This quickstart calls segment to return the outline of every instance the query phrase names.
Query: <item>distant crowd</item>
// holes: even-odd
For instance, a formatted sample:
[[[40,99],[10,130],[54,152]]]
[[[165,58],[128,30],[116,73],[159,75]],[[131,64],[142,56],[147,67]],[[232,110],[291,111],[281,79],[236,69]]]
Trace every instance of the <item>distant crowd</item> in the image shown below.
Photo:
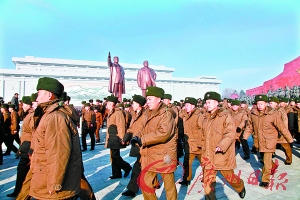
[[[20,161],[18,165],[16,185],[13,193],[6,196],[24,199],[32,197],[36,199],[95,199],[92,188],[84,176],[81,152],[88,150],[86,136],[91,138],[90,152],[96,149],[96,144],[102,139],[106,148],[110,148],[110,153],[112,173],[109,179],[117,179],[131,175],[127,188],[121,195],[135,197],[138,191],[142,191],[144,199],[156,199],[155,190],[161,187],[157,177],[158,172],[162,176],[167,199],[178,199],[178,194],[175,186],[174,173],[177,168],[179,158],[183,156],[184,175],[179,183],[183,186],[188,186],[193,178],[192,163],[196,157],[200,162],[202,169],[202,180],[206,199],[216,199],[216,175],[218,170],[240,197],[244,198],[246,194],[245,182],[233,172],[236,167],[236,150],[242,146],[243,152],[243,159],[248,160],[251,153],[258,154],[263,165],[260,186],[266,188],[270,187],[270,178],[275,172],[278,166],[272,159],[277,148],[285,152],[285,165],[291,165],[293,143],[300,144],[300,98],[290,99],[286,98],[268,97],[263,94],[255,96],[252,108],[249,108],[245,101],[240,101],[236,99],[221,99],[221,95],[216,92],[207,92],[202,98],[187,97],[177,101],[172,101],[172,94],[166,94],[162,88],[151,86],[145,90],[145,97],[136,94],[130,99],[123,98],[121,103],[117,96],[111,95],[103,99],[82,101],[82,109],[75,108],[71,103],[71,97],[67,95],[62,84],[54,78],[45,77],[38,80],[37,93],[18,99],[18,92],[14,95],[11,101],[6,103],[1,98],[0,129],[1,148],[0,165],[5,164],[4,156],[9,156],[12,150]],[[130,156],[137,157],[133,167],[121,157],[120,150],[131,144]],[[100,130],[106,126],[106,138],[100,138]],[[253,146],[249,147],[247,139],[253,137]],[[21,139],[19,135],[20,121],[23,121]],[[7,146],[6,152],[2,153],[2,142]],[[78,132],[81,128],[81,139]],[[14,141],[20,146],[15,146]]]

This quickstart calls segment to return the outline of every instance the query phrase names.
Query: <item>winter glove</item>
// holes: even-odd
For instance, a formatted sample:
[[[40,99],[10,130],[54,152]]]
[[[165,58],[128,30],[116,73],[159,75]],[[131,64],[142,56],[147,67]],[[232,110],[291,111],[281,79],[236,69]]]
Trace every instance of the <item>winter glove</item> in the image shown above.
[[[123,140],[125,143],[130,141],[132,137],[133,133],[128,132],[124,135]]]
[[[130,142],[132,146],[133,145],[136,143],[141,147],[142,145],[141,137],[140,139],[138,136],[134,136],[131,140]]]

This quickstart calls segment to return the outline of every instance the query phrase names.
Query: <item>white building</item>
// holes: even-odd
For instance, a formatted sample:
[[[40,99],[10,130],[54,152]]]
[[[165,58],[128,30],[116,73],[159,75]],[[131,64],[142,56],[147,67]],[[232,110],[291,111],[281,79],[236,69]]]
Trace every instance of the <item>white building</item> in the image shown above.
[[[55,78],[64,84],[66,93],[71,97],[71,103],[79,106],[82,100],[94,99],[102,99],[111,94],[108,92],[109,74],[109,68],[106,62],[49,58],[38,58],[31,56],[26,56],[22,58],[13,57],[12,60],[16,66],[16,69],[1,69],[0,74],[0,94],[6,102],[10,101],[15,93],[19,93],[19,99],[23,96],[29,96],[36,91],[37,82],[39,78],[47,76]],[[208,91],[214,91],[219,92],[219,85],[222,81],[213,76],[202,76],[194,78],[173,77],[174,68],[168,68],[164,66],[156,66],[150,65],[155,71],[157,75],[156,83],[158,87],[162,87],[166,93],[172,94],[174,100],[178,101],[187,97],[203,98],[204,94]],[[143,64],[137,64],[119,63],[123,66],[125,73],[125,85],[126,94],[123,95],[123,98],[130,98],[135,94],[141,94],[141,91],[137,84],[137,73]]]

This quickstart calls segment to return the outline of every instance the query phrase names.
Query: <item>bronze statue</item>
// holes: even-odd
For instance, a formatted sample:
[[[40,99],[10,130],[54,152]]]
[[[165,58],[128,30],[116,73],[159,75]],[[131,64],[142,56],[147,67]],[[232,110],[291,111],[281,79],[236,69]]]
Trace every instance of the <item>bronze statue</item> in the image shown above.
[[[118,98],[119,101],[122,102],[122,94],[125,94],[125,79],[124,75],[125,75],[123,67],[118,63],[119,61],[119,59],[116,55],[113,59],[114,63],[111,62],[111,56],[109,51],[108,58],[108,66],[110,69],[110,75],[108,91]]]
[[[144,67],[140,69],[139,70],[137,75],[137,79],[138,85],[141,89],[142,91],[142,96],[145,97],[146,97],[146,88],[150,86],[156,86],[155,82],[156,78],[156,74],[154,70],[153,69],[148,67],[148,62],[146,59],[143,63]]]

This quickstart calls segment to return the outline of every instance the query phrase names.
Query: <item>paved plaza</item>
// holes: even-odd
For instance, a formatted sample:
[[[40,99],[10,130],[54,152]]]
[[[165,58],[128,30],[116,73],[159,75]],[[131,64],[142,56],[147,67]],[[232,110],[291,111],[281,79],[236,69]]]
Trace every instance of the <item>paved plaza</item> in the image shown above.
[[[294,145],[293,152],[293,163],[289,166],[284,165],[285,156],[282,150],[276,150],[277,155],[274,159],[279,165],[278,170],[272,179],[274,184],[269,189],[265,189],[258,186],[261,176],[259,174],[262,168],[262,164],[258,160],[258,156],[251,154],[250,159],[246,161],[241,158],[243,155],[242,148],[238,149],[236,158],[237,162],[237,167],[234,172],[243,179],[246,187],[246,195],[244,199],[254,200],[258,199],[271,200],[281,199],[290,200],[300,200],[300,145]],[[116,179],[112,180],[108,178],[111,174],[111,168],[110,163],[109,150],[104,148],[103,142],[105,135],[105,129],[101,129],[101,144],[96,146],[94,151],[89,151],[89,146],[87,151],[82,153],[85,170],[85,175],[92,187],[95,193],[97,199],[111,200],[116,199],[131,199],[120,194],[125,190],[130,179],[130,175],[126,178]],[[178,194],[178,199],[189,199],[191,200],[204,199],[204,193],[201,181],[201,168],[197,159],[193,164],[193,179],[189,187],[178,184],[182,176],[182,168],[179,164],[175,173],[175,177]],[[5,156],[3,165],[0,165],[0,199],[11,199],[5,196],[13,191],[16,178],[16,170],[19,159],[16,159],[13,153],[9,156]],[[240,199],[237,193],[222,180],[222,177],[219,173],[217,178],[216,195],[219,200],[236,200]],[[126,149],[121,150],[122,157],[133,166],[136,159],[129,156],[130,145]],[[163,182],[161,182],[162,187],[156,191],[157,198],[162,200],[166,199]],[[140,191],[134,199],[137,200],[144,199]],[[249,145],[252,146],[252,140],[249,138]],[[180,162],[183,162],[183,158],[180,158]],[[3,149],[6,149],[3,143]],[[258,175],[258,181],[256,177]]]

